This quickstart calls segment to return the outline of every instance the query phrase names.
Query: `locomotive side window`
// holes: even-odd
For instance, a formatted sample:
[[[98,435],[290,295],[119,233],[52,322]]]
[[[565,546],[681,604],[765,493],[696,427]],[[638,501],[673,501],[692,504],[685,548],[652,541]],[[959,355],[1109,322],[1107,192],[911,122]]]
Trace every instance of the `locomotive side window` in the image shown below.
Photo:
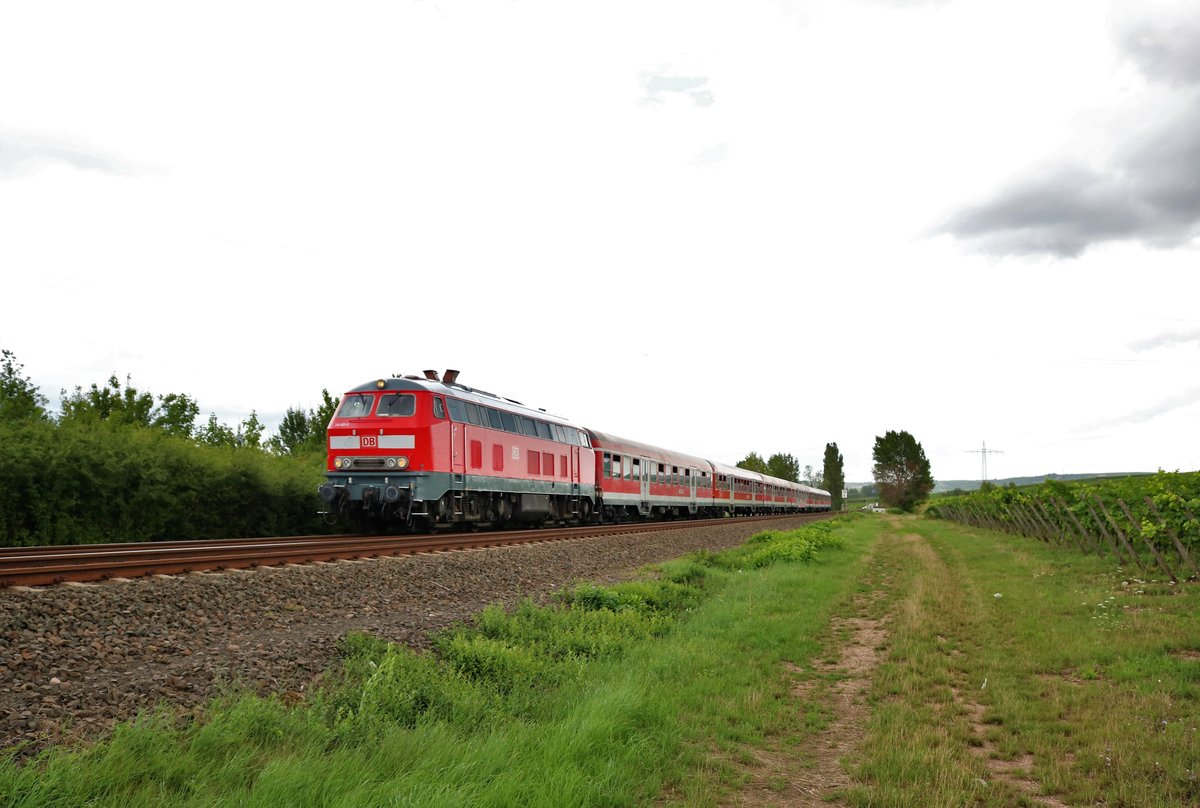
[[[494,429],[501,430],[505,428],[502,421],[500,412],[492,408],[483,408],[486,410],[488,423]]]
[[[411,416],[415,414],[415,396],[411,394],[391,394],[381,396],[376,414],[381,417],[398,417]]]
[[[451,420],[460,423],[465,423],[467,419],[463,402],[457,399],[449,398],[448,404]]]
[[[470,402],[466,402],[465,405],[467,417],[470,424],[478,426],[484,425],[479,411],[479,407],[475,404]]]
[[[552,436],[549,424],[542,421],[535,421],[537,428],[539,437],[546,440],[552,440]]]
[[[368,416],[370,414],[374,400],[374,396],[369,394],[350,394],[345,397],[337,413],[337,417],[342,418],[359,418]]]
[[[505,411],[501,411],[500,415],[504,430],[511,433],[520,434],[516,418],[512,413]]]

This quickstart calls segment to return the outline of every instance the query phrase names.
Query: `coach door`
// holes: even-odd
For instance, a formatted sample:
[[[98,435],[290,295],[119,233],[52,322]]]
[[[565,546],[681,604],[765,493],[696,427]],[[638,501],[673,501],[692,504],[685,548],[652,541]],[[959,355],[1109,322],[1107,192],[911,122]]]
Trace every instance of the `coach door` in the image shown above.
[[[650,498],[649,487],[649,471],[651,467],[651,461],[642,457],[640,465],[641,469],[640,474],[640,480],[641,502],[648,503]]]
[[[690,510],[693,514],[696,510],[697,500],[697,472],[694,468],[689,470],[690,482]]]

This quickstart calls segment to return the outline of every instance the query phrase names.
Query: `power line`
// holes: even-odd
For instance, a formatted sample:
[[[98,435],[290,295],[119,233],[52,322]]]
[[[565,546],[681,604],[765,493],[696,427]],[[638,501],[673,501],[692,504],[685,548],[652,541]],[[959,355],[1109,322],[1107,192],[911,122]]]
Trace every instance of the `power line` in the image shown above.
[[[987,482],[987,458],[988,454],[1005,453],[1001,450],[989,449],[986,446],[986,441],[983,441],[981,450],[964,450],[969,453],[980,453],[982,456],[982,481]]]

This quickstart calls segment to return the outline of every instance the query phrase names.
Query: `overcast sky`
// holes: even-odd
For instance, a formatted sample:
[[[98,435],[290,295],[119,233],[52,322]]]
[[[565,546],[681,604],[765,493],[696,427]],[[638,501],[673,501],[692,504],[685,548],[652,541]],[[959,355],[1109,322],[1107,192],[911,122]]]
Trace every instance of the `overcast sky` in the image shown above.
[[[598,429],[727,462],[783,451],[819,468],[825,442],[838,442],[850,481],[870,480],[874,436],[905,429],[922,442],[938,480],[979,478],[981,443],[1005,453],[988,457],[989,476],[1198,468],[1200,454],[1200,3],[1119,0],[834,0],[807,2],[553,2],[23,3],[0,1],[0,340],[56,405],[58,390],[129,375],[140,390],[186,393],[230,423],[254,410],[273,427],[284,412],[384,375],[458,367],[463,383],[505,395]]]

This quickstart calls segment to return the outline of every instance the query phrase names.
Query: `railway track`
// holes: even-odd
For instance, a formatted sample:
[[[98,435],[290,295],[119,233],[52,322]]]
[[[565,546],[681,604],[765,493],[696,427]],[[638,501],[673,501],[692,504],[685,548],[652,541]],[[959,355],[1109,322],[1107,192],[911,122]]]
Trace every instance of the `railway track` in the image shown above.
[[[13,548],[0,548],[0,587],[39,586],[155,575],[336,561],[499,546],[728,524],[729,519],[710,519],[474,533],[469,532],[396,536],[362,535],[306,536],[251,539]],[[803,518],[796,514],[740,518],[739,522]],[[812,519],[827,518],[827,513],[809,514]]]

